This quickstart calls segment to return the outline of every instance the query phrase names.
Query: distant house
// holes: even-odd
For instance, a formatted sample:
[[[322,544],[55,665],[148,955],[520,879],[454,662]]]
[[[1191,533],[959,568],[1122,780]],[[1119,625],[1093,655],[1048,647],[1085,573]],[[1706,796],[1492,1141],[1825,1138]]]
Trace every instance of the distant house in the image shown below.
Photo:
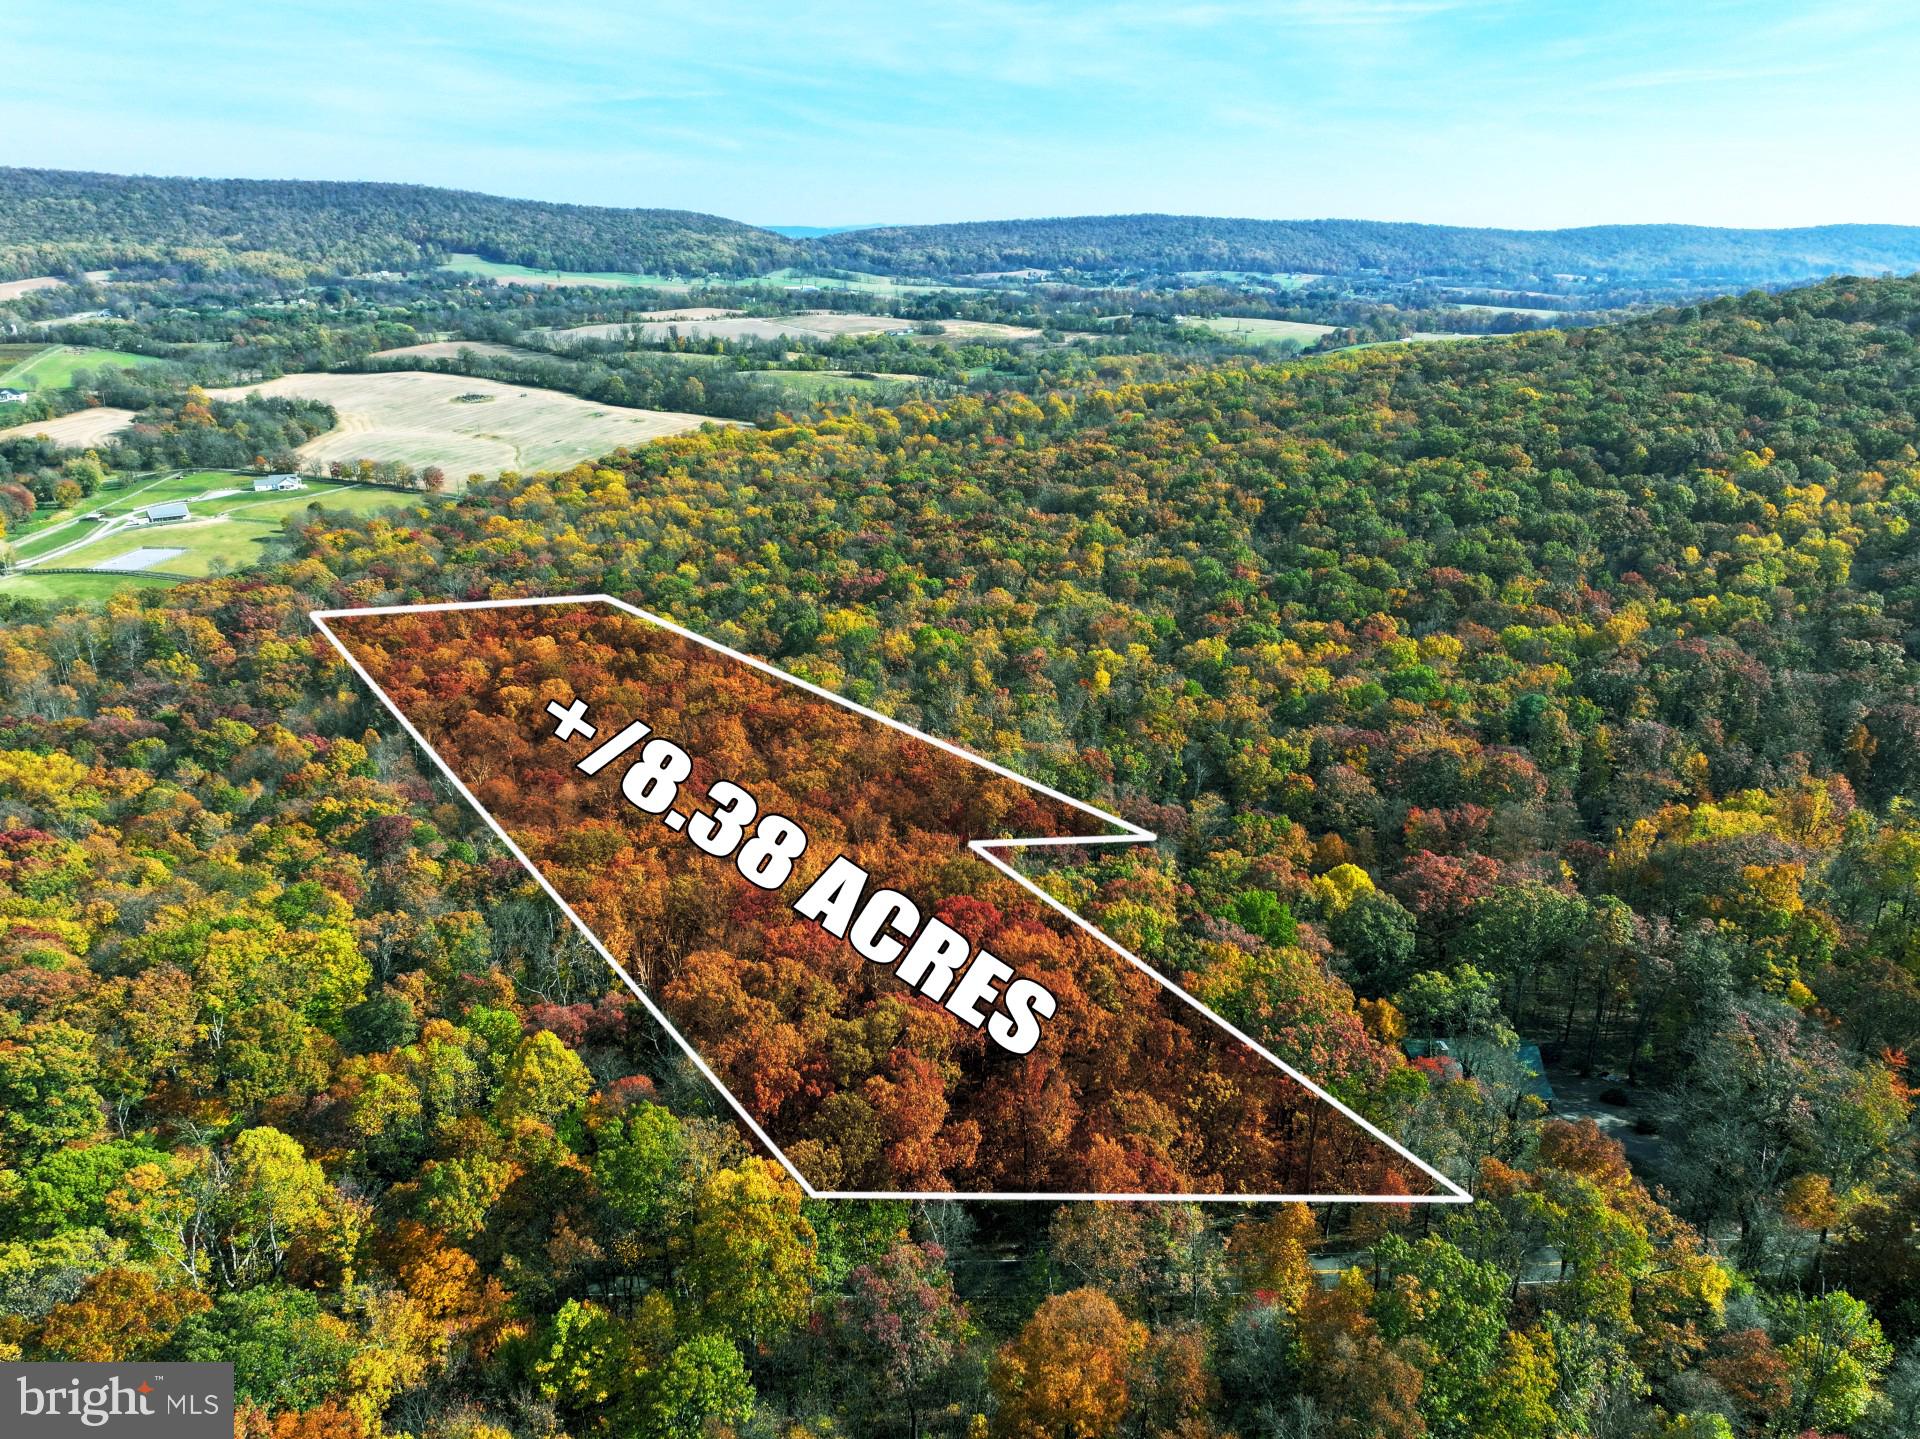
[[[8,403],[26,399],[28,395],[27,391],[11,388],[0,388],[0,403]]]
[[[290,474],[277,474],[255,477],[252,487],[255,492],[295,491],[304,488],[304,483],[298,475]]]
[[[147,520],[151,522],[184,519],[191,515],[187,501],[166,501],[147,506],[145,512]]]
[[[1475,1073],[1484,1076],[1491,1074],[1523,1092],[1535,1095],[1551,1107],[1556,1097],[1551,1082],[1547,1079],[1541,1048],[1533,1042],[1523,1042],[1503,1050],[1469,1043]],[[1467,1072],[1447,1040],[1411,1038],[1402,1044],[1402,1050],[1417,1066],[1448,1079],[1459,1079]]]

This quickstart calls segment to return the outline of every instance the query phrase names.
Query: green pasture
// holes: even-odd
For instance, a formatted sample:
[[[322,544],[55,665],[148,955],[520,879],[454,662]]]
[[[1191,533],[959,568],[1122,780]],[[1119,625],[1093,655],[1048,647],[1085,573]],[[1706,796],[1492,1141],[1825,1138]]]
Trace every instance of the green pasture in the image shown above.
[[[1233,341],[1258,348],[1276,347],[1290,343],[1306,349],[1335,327],[1330,326],[1276,319],[1217,316],[1197,319],[1183,318],[1182,323],[1197,325]]]
[[[309,479],[302,491],[256,495],[251,489],[252,475],[202,471],[138,479],[120,489],[100,491],[76,508],[36,522],[27,532],[12,538],[15,561],[39,558],[53,567],[92,568],[142,548],[180,549],[184,552],[153,566],[174,575],[206,575],[240,570],[267,558],[269,543],[281,534],[284,521],[315,505],[360,514],[432,499],[386,488]],[[125,585],[162,582],[139,571],[101,575],[38,574],[30,569],[0,577],[0,595],[19,594],[43,598],[92,598]],[[187,520],[126,527],[92,542],[75,544],[102,522],[77,518],[90,512],[119,517],[171,498],[187,500],[193,512]]]
[[[881,401],[902,398],[929,382],[919,376],[862,378],[842,372],[773,369],[745,371],[751,379],[770,383],[809,400],[839,399],[857,396]]]
[[[0,381],[0,387],[28,390],[64,388],[72,384],[77,372],[108,366],[134,368],[164,363],[158,358],[105,348],[51,345],[47,346],[8,346],[0,349]],[[7,367],[10,356],[14,362]]]
[[[223,472],[170,473],[160,476],[135,477],[102,489],[73,506],[57,510],[39,509],[27,522],[10,530],[6,537],[16,560],[26,560],[73,542],[83,533],[81,516],[97,511],[109,515],[120,515],[169,499],[192,499],[211,489],[233,484],[234,476]]]
[[[163,587],[176,581],[156,576],[144,576],[138,573],[114,574],[55,574],[37,575],[31,571],[0,576],[0,599],[13,598],[62,605],[102,603],[114,594],[129,588]]]
[[[1180,278],[1193,283],[1201,283],[1254,285],[1291,290],[1298,289],[1323,277],[1317,274],[1289,272],[1259,272],[1215,270],[1180,271]]]

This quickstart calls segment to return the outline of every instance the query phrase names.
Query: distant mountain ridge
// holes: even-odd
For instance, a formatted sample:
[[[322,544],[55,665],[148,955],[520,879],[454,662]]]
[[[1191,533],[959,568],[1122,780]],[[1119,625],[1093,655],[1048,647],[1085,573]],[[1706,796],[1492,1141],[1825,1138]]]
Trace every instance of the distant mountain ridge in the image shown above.
[[[1609,225],[1538,231],[1350,220],[1263,220],[1148,214],[841,229],[790,226],[782,233],[699,212],[560,204],[385,182],[278,181],[175,178],[0,167],[0,280],[152,260],[213,270],[234,265],[297,274],[412,269],[455,251],[546,270],[750,276],[792,266],[865,270],[904,275],[951,275],[1028,270],[1107,272],[1249,271],[1449,277],[1480,285],[1528,284],[1564,274],[1720,283],[1729,287],[1804,281],[1837,273],[1905,273],[1920,269],[1920,226],[1860,224],[1744,230],[1685,225]]]
[[[623,209],[508,199],[472,192],[379,182],[277,181],[174,178],[0,167],[0,279],[149,260],[201,259],[214,266],[240,258],[251,268],[370,270],[412,268],[441,253],[474,252],[492,260],[547,269],[687,274],[755,274],[805,260],[806,249],[769,231],[711,215],[667,209]]]
[[[887,227],[822,237],[814,247],[837,265],[912,274],[947,274],[1021,270],[1210,270],[1344,274],[1365,270],[1407,276],[1441,273],[1484,279],[1561,274],[1738,276],[1752,283],[1806,279],[1842,272],[1905,272],[1920,268],[1920,226],[1849,224],[1792,229],[1739,230],[1687,225],[1609,225],[1538,231],[1349,220],[1277,221],[1141,214]]]

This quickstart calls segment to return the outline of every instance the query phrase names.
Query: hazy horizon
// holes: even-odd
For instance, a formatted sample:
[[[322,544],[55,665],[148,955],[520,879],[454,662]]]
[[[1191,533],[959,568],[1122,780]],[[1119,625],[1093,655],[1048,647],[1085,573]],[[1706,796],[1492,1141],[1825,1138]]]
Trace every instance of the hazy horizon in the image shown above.
[[[929,221],[897,219],[859,223],[764,221],[694,207],[593,201],[576,201],[550,195],[512,193],[445,184],[434,180],[388,179],[366,176],[265,174],[253,175],[150,171],[118,171],[7,160],[6,165],[15,169],[112,175],[127,178],[317,184],[380,183],[474,193],[516,202],[589,205],[618,209],[663,209],[702,214],[777,233],[800,232],[791,238],[927,225],[1037,222],[1158,215],[1262,223],[1322,223],[1355,222],[1528,233],[1552,233],[1583,229],[1654,226],[1754,231],[1881,227],[1920,228],[1920,220],[1836,219],[1777,226],[1739,226],[1684,219],[1601,221],[1569,226],[1513,226],[1419,219],[1400,216],[1321,215],[1252,215],[1221,212],[1135,210],[1023,215],[971,214],[962,219]]]
[[[183,12],[102,0],[77,25],[69,12],[16,10],[0,43],[10,82],[0,107],[15,164],[115,172],[410,182],[573,203],[689,209],[765,224],[842,227],[1141,212],[1289,219],[1329,217],[1529,229],[1652,222],[1766,229],[1837,223],[1920,223],[1920,192],[1887,183],[1889,146],[1920,123],[1920,91],[1907,82],[1920,54],[1920,10],[1894,3],[1667,6],[1636,0],[1609,9],[1491,0],[1294,0],[1185,6],[994,3],[929,13],[852,0],[827,13],[755,4],[658,6],[626,18],[571,0],[376,7],[362,2],[245,7],[218,0]]]

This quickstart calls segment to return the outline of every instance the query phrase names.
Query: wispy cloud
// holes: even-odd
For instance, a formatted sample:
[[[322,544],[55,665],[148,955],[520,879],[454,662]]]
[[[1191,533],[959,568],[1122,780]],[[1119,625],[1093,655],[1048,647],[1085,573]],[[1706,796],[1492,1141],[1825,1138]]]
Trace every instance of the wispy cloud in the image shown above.
[[[270,7],[215,0],[169,6],[94,0],[83,28],[50,7],[14,8],[1,43],[0,127],[14,162],[220,173],[400,178],[572,200],[662,204],[800,223],[1158,209],[1277,215],[1338,214],[1533,225],[1647,217],[1747,222],[1920,217],[1920,194],[1885,184],[1885,149],[1860,136],[1911,134],[1920,115],[1910,78],[1920,57],[1920,11],[1905,0],[1705,0],[1690,6],[1635,0],[1205,0],[1186,6],[1135,0],[979,0],[962,7],[842,0],[830,7],[752,0],[414,0],[287,0]]]

